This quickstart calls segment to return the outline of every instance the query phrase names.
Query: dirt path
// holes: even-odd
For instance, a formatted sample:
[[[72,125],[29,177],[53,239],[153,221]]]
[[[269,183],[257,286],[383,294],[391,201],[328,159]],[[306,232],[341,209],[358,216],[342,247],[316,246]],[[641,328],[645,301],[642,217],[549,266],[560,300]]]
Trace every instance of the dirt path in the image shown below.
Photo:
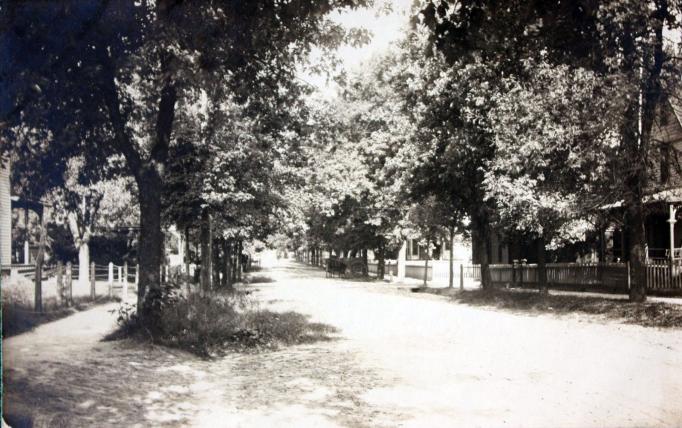
[[[122,342],[98,342],[113,326],[114,317],[101,306],[4,341],[5,409],[9,415],[38,414],[37,422],[50,426],[176,426],[245,427],[262,426],[495,426],[563,427],[608,426],[682,426],[682,332],[651,329],[608,322],[591,322],[584,318],[519,315],[453,304],[438,296],[410,294],[391,285],[324,279],[322,272],[291,263],[271,272],[275,282],[251,285],[262,302],[277,309],[293,309],[341,329],[339,340],[288,348],[273,353],[233,355],[210,363],[180,352]]]

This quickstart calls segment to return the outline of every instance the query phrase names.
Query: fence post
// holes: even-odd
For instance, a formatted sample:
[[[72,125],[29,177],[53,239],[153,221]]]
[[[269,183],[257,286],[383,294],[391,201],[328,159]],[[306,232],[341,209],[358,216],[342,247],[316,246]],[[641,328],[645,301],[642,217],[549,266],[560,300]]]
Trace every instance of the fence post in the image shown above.
[[[135,269],[135,286],[137,287],[139,284],[139,264],[136,264]]]
[[[631,278],[630,265],[629,261],[626,262],[627,278],[627,282],[628,290],[632,289],[631,288]]]
[[[113,286],[114,278],[113,263],[109,261],[108,268],[108,293],[110,298],[112,297],[113,293]]]
[[[95,262],[92,262],[90,266],[90,277],[91,275],[90,283],[91,287],[90,294],[91,300],[95,301],[96,297],[96,267]]]
[[[72,287],[72,266],[71,262],[67,262],[66,269],[66,285],[68,289],[67,300],[67,306],[71,305],[73,300]]]
[[[464,273],[463,264],[461,264],[459,265],[460,269],[460,290],[463,291],[464,289]]]
[[[63,276],[63,265],[61,261],[57,261],[57,293],[59,301],[59,304],[63,304],[65,299],[64,299]]]

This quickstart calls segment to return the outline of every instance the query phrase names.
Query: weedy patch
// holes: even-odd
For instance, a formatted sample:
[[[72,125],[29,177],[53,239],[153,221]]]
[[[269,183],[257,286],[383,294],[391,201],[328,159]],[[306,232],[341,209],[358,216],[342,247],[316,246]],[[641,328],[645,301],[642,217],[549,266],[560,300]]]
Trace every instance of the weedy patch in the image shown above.
[[[676,328],[682,327],[682,305],[659,302],[631,303],[626,300],[587,296],[541,294],[536,291],[504,290],[475,290],[461,292],[451,296],[455,302],[478,306],[488,306],[523,313],[585,314],[592,315],[647,327]]]
[[[244,293],[238,292],[213,293],[206,295],[195,293],[184,295],[172,287],[166,287],[159,298],[155,300],[154,321],[146,320],[141,322],[133,305],[122,305],[118,311],[118,320],[119,328],[104,340],[113,340],[131,338],[185,350],[203,357],[215,357],[230,351],[245,352],[276,349],[281,346],[300,344],[332,339],[331,334],[337,332],[333,326],[310,322],[306,316],[295,312],[276,312],[259,308],[258,303]]]
[[[243,282],[246,284],[270,283],[276,282],[275,280],[268,276],[264,275],[247,275]]]

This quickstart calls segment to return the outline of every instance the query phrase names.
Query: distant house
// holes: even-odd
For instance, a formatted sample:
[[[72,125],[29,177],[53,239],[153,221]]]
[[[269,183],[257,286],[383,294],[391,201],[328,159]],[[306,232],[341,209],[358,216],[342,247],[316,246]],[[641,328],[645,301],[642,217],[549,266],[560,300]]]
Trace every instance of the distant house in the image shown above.
[[[0,265],[9,265],[11,262],[11,210],[10,187],[10,164],[9,160],[5,161],[0,160]]]

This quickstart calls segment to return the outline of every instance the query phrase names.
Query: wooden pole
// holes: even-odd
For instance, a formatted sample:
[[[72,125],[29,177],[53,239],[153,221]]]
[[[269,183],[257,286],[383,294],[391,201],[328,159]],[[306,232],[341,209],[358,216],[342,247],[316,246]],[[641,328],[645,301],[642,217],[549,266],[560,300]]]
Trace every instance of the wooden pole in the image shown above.
[[[90,287],[91,285],[90,294],[91,300],[95,301],[96,297],[96,266],[94,262],[91,262],[90,269]]]

